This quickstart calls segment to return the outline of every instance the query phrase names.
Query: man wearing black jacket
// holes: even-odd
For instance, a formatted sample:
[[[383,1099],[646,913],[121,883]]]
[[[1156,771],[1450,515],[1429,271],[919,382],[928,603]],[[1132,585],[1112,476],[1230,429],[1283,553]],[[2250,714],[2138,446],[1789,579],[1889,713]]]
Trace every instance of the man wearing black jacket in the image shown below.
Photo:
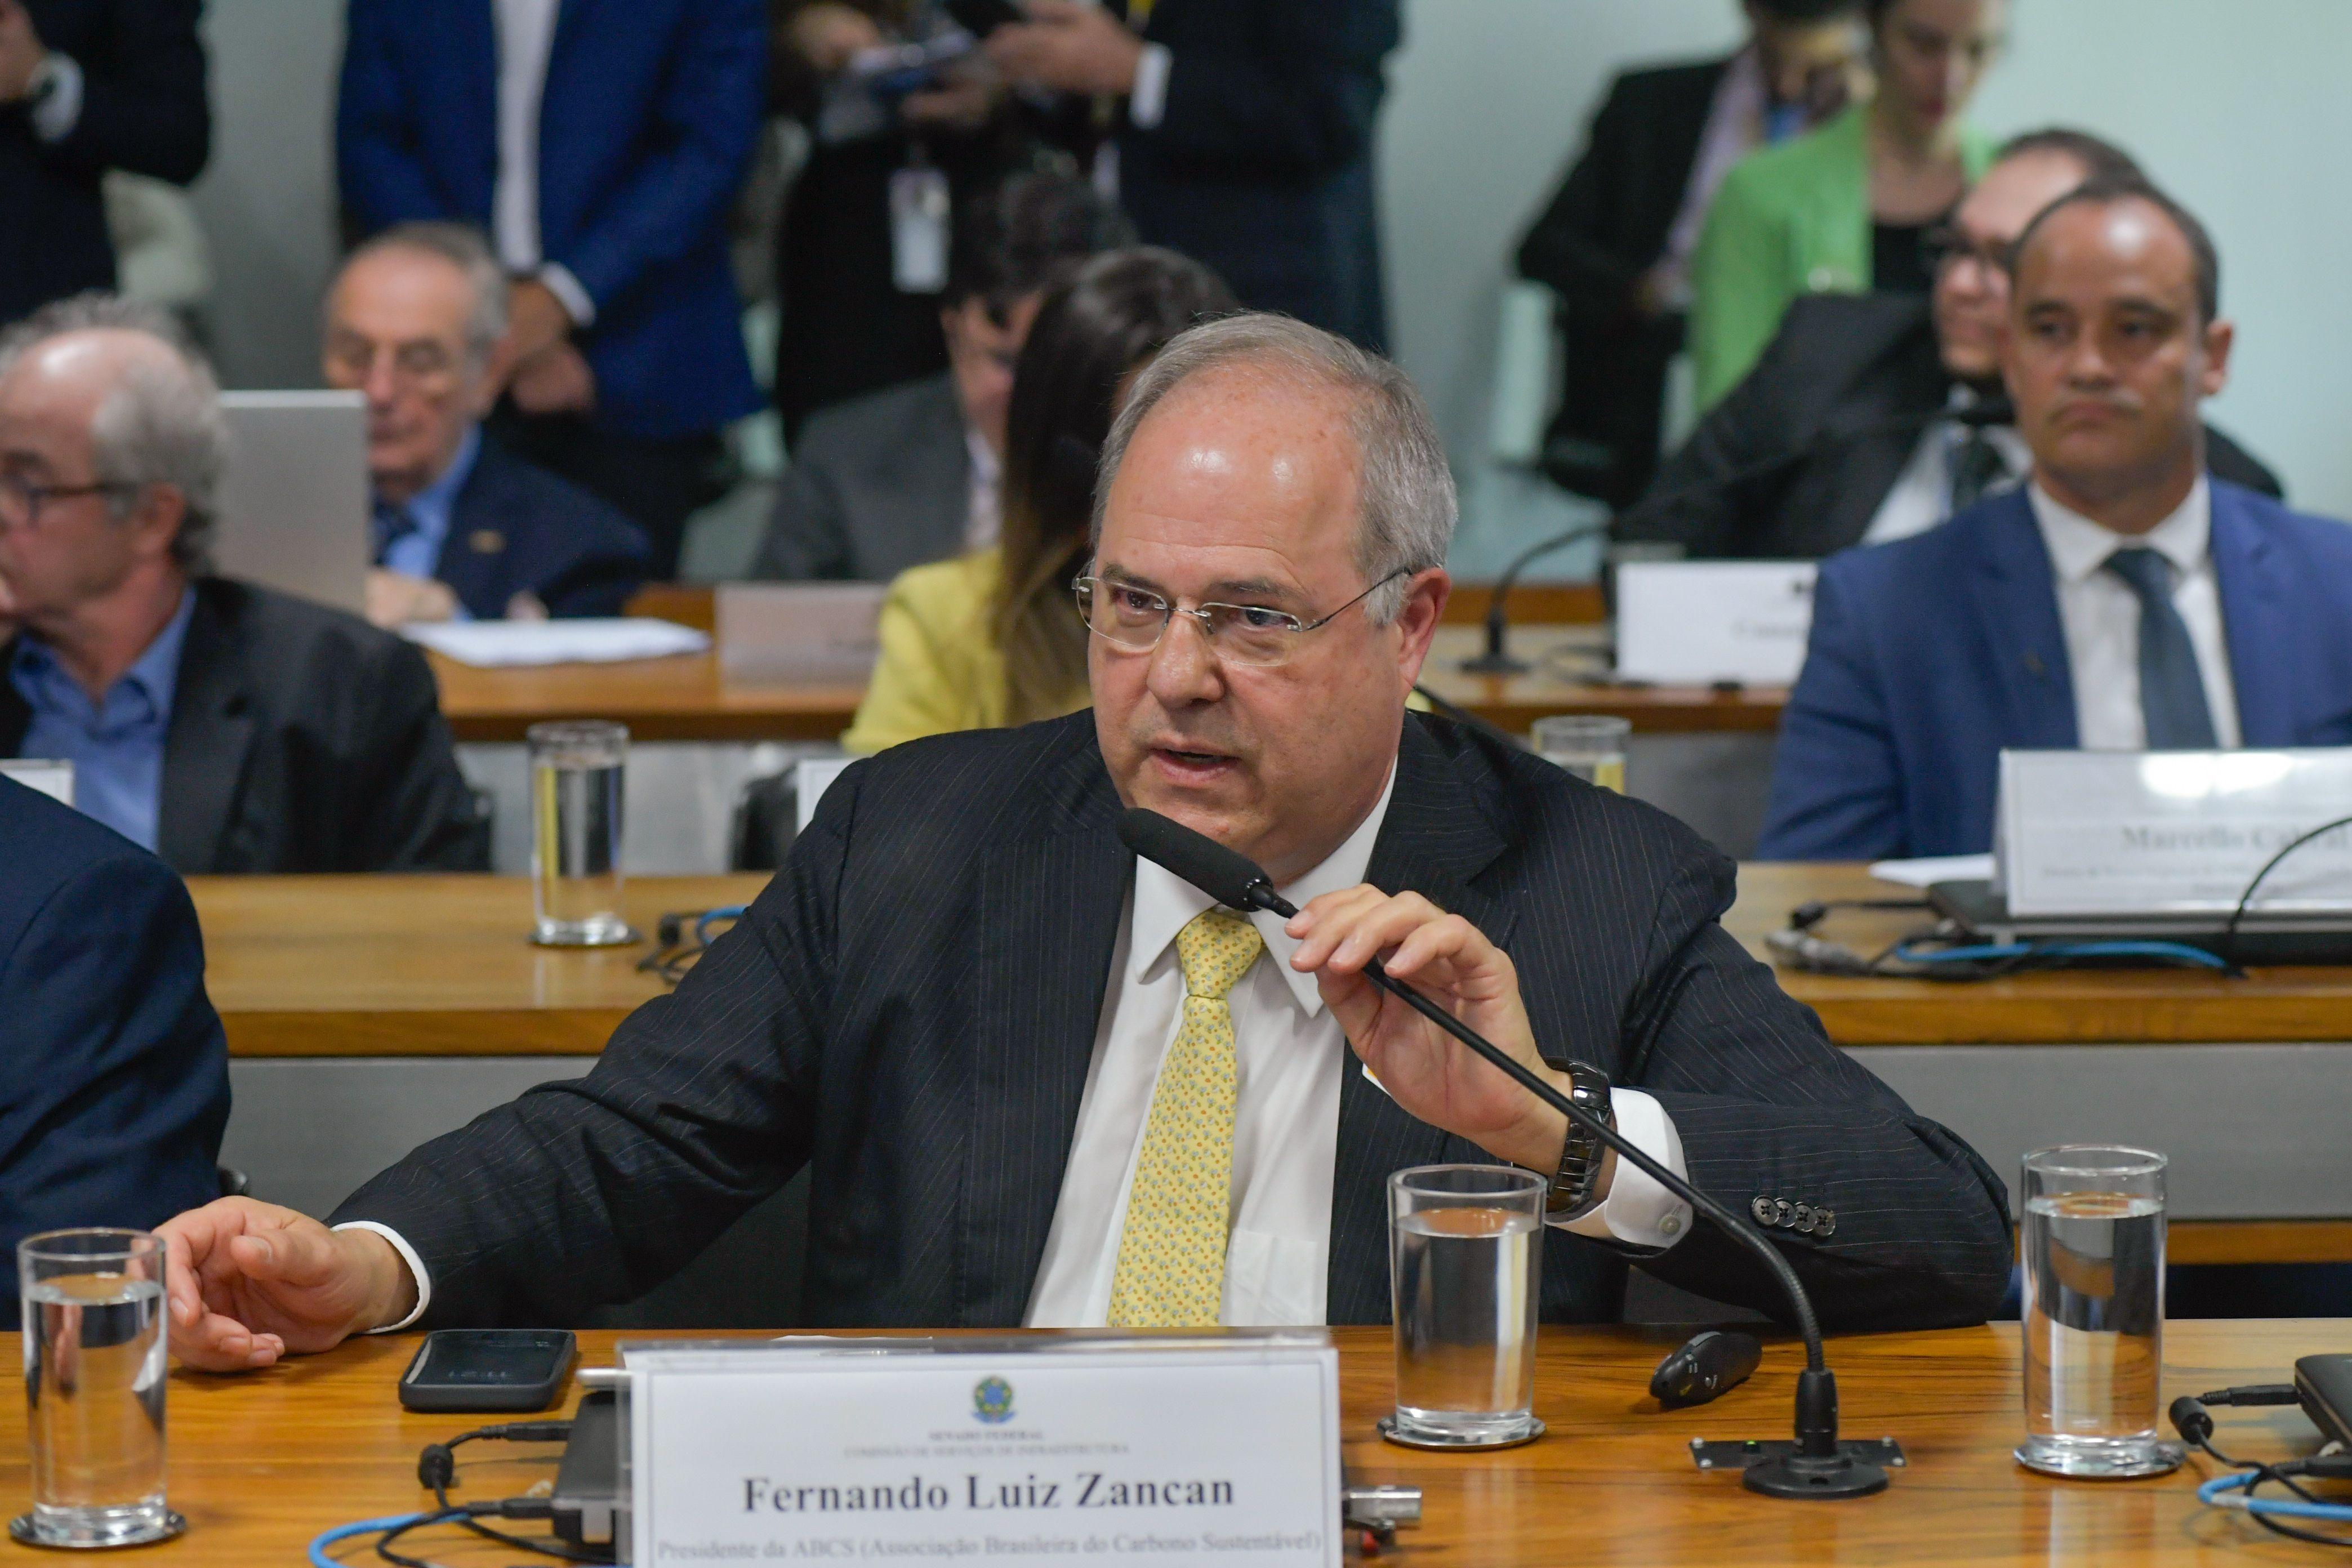
[[[1883,542],[1935,526],[1987,491],[2023,478],[2031,458],[2002,411],[1998,352],[2008,300],[2007,253],[2036,212],[2091,176],[2137,173],[2122,151],[2082,132],[2052,129],[2013,138],[1934,240],[1940,251],[1932,295],[1806,295],[1796,300],[1756,367],[1701,423],[1686,445],[1664,466],[1649,496],[1619,524],[1622,540],[1677,543],[1695,558],[1817,559],[1860,542]],[[2224,436],[2208,429],[2208,465],[2217,477],[2276,497],[2282,489],[2271,471]]]
[[[1390,1312],[1385,1180],[1398,1168],[1447,1161],[1510,1161],[1549,1184],[1540,1309],[1553,1321],[1615,1319],[1629,1262],[1688,1289],[1786,1316],[1787,1301],[1741,1247],[1631,1163],[1584,1162],[1560,1117],[1365,978],[1374,955],[1556,1086],[1605,1105],[1626,1140],[1769,1230],[1831,1325],[1888,1328],[1979,1321],[2006,1287],[2011,1248],[2002,1184],[1970,1150],[1854,1064],[1717,922],[1732,897],[1733,867],[1671,818],[1405,706],[1445,601],[1454,491],[1434,425],[1402,374],[1330,335],[1282,318],[1241,314],[1180,335],[1140,374],[1104,449],[1093,563],[1076,586],[1088,630],[1092,710],[1042,724],[915,741],[856,765],[830,792],[771,886],[678,989],[625,1022],[586,1079],[546,1086],[414,1153],[346,1201],[328,1226],[283,1208],[228,1198],[168,1221],[172,1341],[187,1363],[234,1371],[403,1323],[562,1322],[647,1289],[804,1164],[813,1167],[805,1320],[818,1324],[1112,1326],[1382,1322]],[[1121,807],[1154,809],[1255,860],[1302,911],[1244,918],[1121,846]]]
[[[1752,41],[1728,58],[1632,71],[1616,78],[1589,132],[1588,146],[1519,245],[1517,270],[1557,291],[1566,342],[1564,394],[1547,442],[1547,468],[1566,487],[1622,507],[1640,494],[1656,466],[1666,370],[1682,343],[1686,265],[1715,189],[1736,162],[1754,148],[1800,133],[1842,105],[1862,47],[1858,0],[1746,0]]]
[[[199,0],[0,0],[0,324],[19,318],[44,302],[115,283],[115,262],[101,199],[100,180],[109,169],[121,169],[186,185],[202,171],[208,155],[210,127],[204,51],[197,32]]]
[[[205,574],[205,547],[226,435],[210,372],[155,310],[94,294],[48,305],[0,341],[0,626],[16,633],[0,646],[0,755],[60,758],[74,763],[77,805],[184,873],[487,869],[487,837],[453,754],[430,670],[415,647],[341,612]]]

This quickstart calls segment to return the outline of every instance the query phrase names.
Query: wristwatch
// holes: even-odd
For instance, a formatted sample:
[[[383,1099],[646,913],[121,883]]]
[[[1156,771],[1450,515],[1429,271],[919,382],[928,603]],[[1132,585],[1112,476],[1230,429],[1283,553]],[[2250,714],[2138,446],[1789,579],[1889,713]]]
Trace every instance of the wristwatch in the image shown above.
[[[1547,1220],[1562,1222],[1578,1218],[1590,1212],[1599,1201],[1596,1192],[1606,1148],[1602,1141],[1571,1120],[1568,1125],[1559,1165],[1549,1184],[1545,1209]],[[1571,1059],[1561,1068],[1570,1078],[1569,1095],[1571,1101],[1613,1129],[1614,1125],[1610,1079],[1601,1069]]]

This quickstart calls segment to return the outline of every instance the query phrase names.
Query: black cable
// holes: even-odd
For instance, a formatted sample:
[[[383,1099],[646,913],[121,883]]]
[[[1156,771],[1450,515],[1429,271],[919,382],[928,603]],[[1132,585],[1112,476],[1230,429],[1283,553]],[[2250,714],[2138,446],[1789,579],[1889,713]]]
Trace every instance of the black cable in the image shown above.
[[[2225,928],[2222,939],[2223,954],[2234,966],[2237,963],[2237,941],[2240,927],[2255,893],[2272,872],[2293,853],[2310,842],[2332,831],[2352,825],[2352,814],[2324,824],[2294,838],[2268,859],[2250,881],[2239,898]]]
[[[418,1481],[434,1492],[440,1513],[432,1521],[420,1520],[400,1529],[421,1528],[425,1522],[456,1521],[475,1534],[509,1547],[568,1562],[604,1564],[610,1557],[553,1538],[526,1538],[482,1523],[473,1515],[478,1510],[450,1502],[448,1488],[455,1484],[455,1447],[472,1441],[562,1442],[568,1438],[573,1424],[566,1419],[503,1423],[467,1431],[443,1442],[427,1445],[418,1455]],[[546,1518],[550,1510],[544,1499],[512,1499],[499,1503],[478,1505],[478,1510],[493,1510],[496,1518]],[[531,1511],[511,1511],[526,1506]]]

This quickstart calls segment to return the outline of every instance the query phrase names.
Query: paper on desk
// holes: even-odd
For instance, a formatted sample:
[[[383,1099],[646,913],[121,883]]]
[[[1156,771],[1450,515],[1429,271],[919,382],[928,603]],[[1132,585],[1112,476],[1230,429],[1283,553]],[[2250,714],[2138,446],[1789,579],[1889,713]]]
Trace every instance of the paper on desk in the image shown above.
[[[1870,875],[1878,879],[1921,889],[1941,882],[1959,880],[1990,880],[1995,868],[1991,854],[1980,854],[1879,861],[1867,867]]]
[[[560,619],[541,621],[490,621],[412,624],[402,628],[403,636],[462,664],[488,668],[619,662],[706,651],[712,642],[706,633],[653,617]]]

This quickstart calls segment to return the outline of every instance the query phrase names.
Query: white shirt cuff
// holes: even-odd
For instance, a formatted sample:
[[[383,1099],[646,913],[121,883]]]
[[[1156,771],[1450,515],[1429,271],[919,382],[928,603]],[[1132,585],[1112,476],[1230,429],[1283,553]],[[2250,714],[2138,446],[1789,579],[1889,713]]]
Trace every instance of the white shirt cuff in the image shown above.
[[[1166,45],[1147,42],[1143,47],[1135,69],[1134,84],[1129,96],[1128,111],[1130,123],[1142,130],[1156,129],[1164,116],[1168,86],[1173,56]]]
[[[1576,1234],[1640,1247],[1663,1250],[1680,1241],[1690,1231],[1691,1207],[1629,1161],[1617,1160],[1610,1193],[1600,1205],[1576,1219],[1553,1223]],[[1674,1122],[1657,1100],[1643,1091],[1619,1088],[1611,1092],[1616,1130],[1629,1142],[1678,1176],[1686,1176],[1684,1152]]]
[[[63,142],[76,128],[82,110],[85,84],[81,68],[71,57],[53,51],[47,53],[44,68],[54,85],[40,103],[30,112],[29,120],[37,136],[46,143]]]
[[[372,1221],[353,1221],[334,1226],[335,1231],[365,1230],[382,1237],[393,1247],[409,1268],[417,1289],[417,1300],[413,1310],[397,1321],[367,1331],[371,1334],[404,1330],[418,1321],[429,1306],[432,1291],[430,1276],[417,1255],[402,1236],[385,1226]]]
[[[596,314],[594,302],[574,275],[558,262],[543,263],[537,270],[535,277],[553,293],[571,317],[575,327],[584,329],[593,324]]]

